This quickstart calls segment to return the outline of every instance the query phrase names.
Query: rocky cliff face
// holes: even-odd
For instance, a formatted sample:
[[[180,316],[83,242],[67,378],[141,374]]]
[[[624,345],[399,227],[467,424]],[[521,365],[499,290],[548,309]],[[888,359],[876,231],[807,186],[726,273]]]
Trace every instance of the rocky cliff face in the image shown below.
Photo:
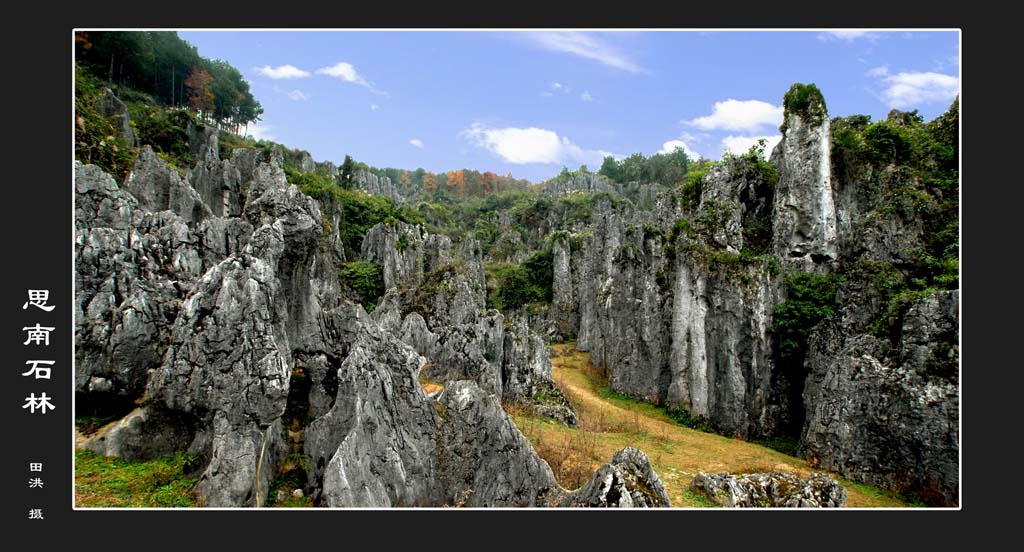
[[[902,327],[901,349],[895,356],[888,352],[885,340],[852,331],[856,318],[842,315],[820,326],[812,336],[807,364],[811,369],[804,392],[805,404],[811,405],[801,436],[801,453],[811,461],[850,478],[913,495],[932,504],[956,505],[959,497],[959,379],[954,372],[944,373],[942,366],[956,366],[959,356],[955,337],[958,332],[959,291],[946,291],[927,296],[916,303],[908,312]]]
[[[806,267],[834,260],[838,257],[837,246],[836,213],[833,194],[831,164],[830,127],[828,116],[823,116],[818,120],[810,115],[787,112],[786,117],[787,129],[782,140],[773,152],[772,161],[777,167],[780,176],[774,195],[773,222],[773,247],[775,255],[781,259],[802,259]]]
[[[878,336],[881,318],[896,316],[892,289],[911,278],[905,272],[921,271],[921,251],[935,241],[924,229],[948,222],[944,196],[928,179],[936,161],[924,161],[924,169],[912,169],[866,153],[847,129],[865,132],[866,122],[839,120],[843,150],[832,146],[833,131],[822,101],[816,104],[787,109],[784,137],[767,162],[749,155],[730,157],[712,167],[700,180],[699,198],[691,204],[669,202],[667,192],[657,196],[650,211],[595,195],[592,223],[551,227],[554,299],[535,326],[561,337],[576,338],[578,349],[590,351],[592,361],[607,371],[611,389],[703,417],[720,431],[758,438],[799,434],[803,454],[852,478],[925,496],[930,503],[948,504],[956,500],[958,381],[948,376],[955,371],[958,328],[955,300],[940,294],[909,310],[889,339]],[[844,310],[813,333],[809,355],[784,369],[773,329],[777,307],[789,299],[786,278],[799,273],[844,275],[837,302]],[[917,367],[923,362],[945,367],[946,376],[926,378],[907,366],[910,349]],[[956,128],[956,106],[936,124]],[[908,117],[895,114],[887,124],[906,125]],[[938,300],[942,314],[918,315],[921,309],[934,313]],[[821,425],[839,418],[841,430]],[[852,419],[836,412],[844,404]],[[945,356],[938,360],[933,350],[937,345]],[[905,152],[895,159],[908,164]]]
[[[96,452],[138,459],[184,450],[196,454],[199,499],[209,506],[261,505],[286,456],[304,458],[306,493],[325,506],[490,505],[648,506],[668,504],[656,475],[640,451],[623,451],[575,493],[559,488],[547,467],[501,409],[501,402],[517,402],[571,425],[576,417],[554,387],[545,339],[573,339],[608,376],[611,389],[699,416],[724,433],[752,437],[799,436],[801,455],[844,476],[905,492],[934,504],[956,504],[959,487],[959,292],[941,290],[943,274],[935,275],[936,235],[950,234],[948,190],[933,182],[932,168],[906,168],[906,154],[866,151],[865,121],[828,120],[822,103],[786,110],[784,138],[768,161],[755,155],[734,156],[714,165],[687,193],[650,187],[625,192],[590,174],[551,188],[515,230],[508,210],[495,214],[503,227],[490,258],[520,263],[530,251],[551,247],[553,300],[542,308],[503,312],[488,308],[482,246],[474,239],[454,240],[399,221],[377,224],[366,233],[358,259],[380,265],[385,291],[369,316],[337,277],[338,262],[348,260],[339,233],[345,215],[330,197],[317,202],[286,183],[282,154],[239,149],[223,160],[212,129],[190,128],[195,166],[182,175],[144,146],[123,186],[94,166],[76,164],[76,402],[81,413],[125,416],[85,445]],[[783,361],[774,325],[779,305],[797,298],[789,279],[800,273],[843,276],[836,300],[807,331],[803,355]],[[838,506],[841,496],[811,483],[795,501]],[[391,182],[367,173],[355,180],[369,192],[396,197]],[[736,504],[784,484],[770,478],[736,494]],[[885,137],[911,133],[898,113]],[[418,383],[423,377],[446,385],[428,397]],[[955,112],[940,123],[956,130]]]
[[[399,203],[402,199],[396,188],[388,176],[379,176],[368,171],[360,169],[353,172],[353,181],[356,187],[365,191],[368,193],[388,197]]]
[[[602,192],[621,193],[621,186],[615,182],[601,175],[590,173],[583,173],[575,176],[567,180],[555,180],[547,182],[542,190],[543,194],[555,197],[576,192]]]
[[[750,169],[746,160],[736,160],[707,174],[698,207],[688,210],[670,206],[662,196],[655,211],[644,218],[627,203],[615,206],[609,201],[597,201],[594,224],[576,249],[567,246],[568,237],[555,241],[555,290],[551,313],[570,336],[578,323],[577,348],[590,351],[592,362],[608,370],[610,387],[628,395],[681,408],[708,419],[726,432],[757,436],[776,432],[781,405],[774,401],[770,334],[771,314],[780,297],[776,266],[763,257],[741,257],[739,252],[766,243],[765,221],[770,221],[771,177]]]
[[[544,341],[532,332],[524,320],[506,320],[503,314],[487,307],[482,255],[479,244],[470,238],[456,244],[448,237],[429,234],[417,226],[399,223],[375,225],[367,234],[362,247],[362,258],[382,266],[386,294],[372,316],[428,360],[423,372],[425,377],[438,382],[473,380],[484,390],[499,396],[504,401],[530,404],[539,391],[554,391],[548,350]],[[560,415],[575,419],[565,400],[556,406]]]
[[[552,385],[546,345],[520,321],[506,328],[502,313],[486,310],[479,246],[471,241],[458,243],[408,227],[378,227],[366,237],[365,256],[388,264],[391,288],[374,317],[344,298],[335,270],[340,245],[326,221],[335,220],[337,206],[320,204],[286,183],[278,155],[263,158],[237,149],[230,160],[220,160],[212,134],[194,131],[197,167],[182,177],[146,150],[123,187],[95,166],[76,164],[76,389],[79,410],[104,415],[126,415],[83,444],[94,452],[142,460],[182,450],[197,456],[190,469],[200,478],[195,490],[202,506],[264,506],[271,483],[290,457],[303,457],[308,494],[323,506],[556,506],[561,505],[668,506],[668,498],[645,456],[638,451],[624,451],[599,472],[601,480],[578,492],[560,488],[548,467],[502,409],[501,400],[528,400],[543,386]],[[448,382],[442,392],[428,398],[417,380],[433,358]],[[208,178],[217,171],[237,177],[214,193],[200,193],[194,183],[226,182]],[[396,234],[404,232],[418,236],[404,259]],[[209,208],[206,198],[221,202],[222,211]],[[437,279],[439,270],[454,280]]]

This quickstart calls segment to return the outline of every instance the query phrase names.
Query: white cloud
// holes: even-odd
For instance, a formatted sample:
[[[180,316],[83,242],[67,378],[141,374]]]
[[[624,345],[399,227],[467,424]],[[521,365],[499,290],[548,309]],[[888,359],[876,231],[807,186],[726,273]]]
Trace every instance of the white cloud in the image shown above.
[[[379,109],[379,105],[375,104],[370,104],[370,107],[371,111],[376,111]]]
[[[837,30],[835,31],[827,31],[824,33],[818,35],[817,38],[824,41],[831,40],[840,40],[848,42],[852,42],[858,39],[864,39],[873,40],[877,38],[876,34],[871,32],[858,30]]]
[[[688,143],[699,143],[706,139],[711,138],[711,135],[707,133],[700,133],[695,135],[685,131],[683,131],[678,138]]]
[[[263,140],[276,141],[275,135],[271,132],[273,127],[272,126],[259,123],[252,123],[246,130],[247,134],[256,140]]]
[[[274,79],[292,79],[309,77],[311,74],[292,65],[282,65],[275,67],[266,66],[260,67],[256,67],[255,70],[258,74]]]
[[[617,49],[601,40],[596,35],[575,31],[543,31],[523,33],[525,37],[534,44],[550,51],[566,53],[597,61],[616,69],[634,73],[646,73],[647,71],[638,65]]]
[[[683,140],[677,139],[664,142],[662,149],[655,153],[667,154],[673,152],[677,147],[683,149],[689,159],[696,160],[700,158],[701,156],[690,148]]]
[[[882,66],[876,67],[871,69],[865,73],[867,76],[874,77],[883,77],[888,75],[888,66]]]
[[[304,101],[309,99],[304,93],[299,90],[295,89],[287,93],[287,96],[291,99],[295,101]]]
[[[959,83],[957,78],[953,76],[931,72],[901,72],[894,75],[889,75],[882,78],[885,87],[881,93],[881,98],[889,107],[901,109],[934,102],[947,102],[952,101],[959,91]]]
[[[316,73],[322,75],[330,76],[343,81],[363,86],[376,93],[385,94],[384,92],[377,89],[372,82],[367,81],[356,69],[352,64],[345,62],[339,62],[334,65],[317,69]]]
[[[420,139],[416,138],[413,138],[409,140],[409,144],[421,149],[425,147],[423,143]]]
[[[780,125],[783,117],[783,108],[758,100],[749,100],[743,101],[732,99],[714,103],[712,114],[683,122],[703,130],[722,130],[754,132],[762,127]]]
[[[757,145],[759,139],[763,139],[766,141],[765,152],[765,158],[770,157],[772,151],[781,140],[782,135],[764,136],[728,136],[722,139],[721,144],[723,148],[724,152],[730,152],[736,154],[742,154],[747,153],[752,146]]]
[[[560,136],[554,131],[536,127],[520,128],[513,127],[503,128],[488,128],[478,122],[460,133],[475,145],[486,149],[498,155],[506,162],[514,164],[528,164],[532,163],[572,165],[584,163],[594,166],[599,165],[605,156],[615,154],[602,150],[587,150],[573,143],[568,137]]]
[[[556,83],[552,83],[551,88],[556,89],[561,89],[564,87],[561,83],[555,82]],[[567,87],[566,90],[568,90]]]
[[[588,102],[593,101],[593,96],[588,92],[590,91],[584,91],[581,95],[581,100]]]

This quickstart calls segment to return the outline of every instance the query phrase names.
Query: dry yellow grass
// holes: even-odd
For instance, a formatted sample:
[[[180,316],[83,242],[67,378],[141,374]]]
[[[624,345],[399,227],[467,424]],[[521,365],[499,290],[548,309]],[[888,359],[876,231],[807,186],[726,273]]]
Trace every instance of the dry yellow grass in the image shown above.
[[[645,452],[665,485],[673,505],[685,507],[707,506],[707,502],[686,491],[693,477],[698,471],[740,473],[779,470],[807,476],[814,470],[803,460],[745,441],[689,429],[674,422],[653,405],[607,398],[599,394],[600,384],[586,353],[577,352],[572,345],[555,345],[552,360],[553,378],[575,407],[580,421],[580,428],[567,428],[549,420],[533,418],[527,410],[515,410],[511,412],[517,424],[551,466],[560,483],[567,488],[576,488],[617,451],[626,446],[633,446]],[[900,507],[906,505],[893,493],[838,478],[848,492],[848,507]]]
[[[444,385],[443,383],[437,382],[421,376],[419,379],[419,383],[425,392],[429,394],[439,390],[443,389]]]

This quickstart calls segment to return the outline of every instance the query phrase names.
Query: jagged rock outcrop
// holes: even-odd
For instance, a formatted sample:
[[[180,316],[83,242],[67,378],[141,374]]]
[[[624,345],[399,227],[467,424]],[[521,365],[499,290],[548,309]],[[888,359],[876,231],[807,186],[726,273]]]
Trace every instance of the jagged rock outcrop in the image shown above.
[[[786,130],[772,154],[772,163],[778,167],[779,178],[774,197],[773,242],[775,255],[782,259],[799,259],[806,269],[816,264],[835,260],[838,256],[837,246],[836,213],[832,189],[830,124],[822,98],[812,95],[806,108],[802,111],[787,109],[785,115]]]
[[[550,196],[559,196],[569,194],[576,192],[604,192],[617,193],[621,192],[621,186],[615,182],[602,175],[591,173],[585,173],[574,176],[570,179],[562,180],[557,179],[546,182],[541,192]]]
[[[108,88],[98,98],[95,105],[96,110],[102,115],[113,120],[114,126],[118,131],[126,143],[131,147],[139,147],[139,142],[138,137],[131,125],[129,112],[126,105]]]
[[[130,461],[147,460],[172,454],[183,449],[183,444],[191,443],[195,435],[195,429],[192,425],[192,419],[187,416],[176,416],[165,410],[152,406],[136,408],[123,418],[102,428],[83,442],[80,447],[99,455],[119,457]]]
[[[188,129],[190,137],[190,149],[196,164],[188,171],[187,178],[204,203],[214,215],[224,217],[241,217],[249,195],[257,199],[269,187],[283,187],[285,183],[282,155],[280,149],[273,149],[268,159],[260,151],[249,148],[234,148],[228,158],[221,159],[218,131],[215,127],[190,125]]]
[[[959,500],[959,428],[958,325],[959,291],[946,291],[930,295],[917,302],[907,313],[902,328],[902,349],[895,357],[885,353],[889,345],[874,336],[849,331],[852,318],[840,317],[822,324],[812,334],[806,363],[809,373],[803,397],[809,409],[801,438],[801,453],[813,463],[842,474],[846,477],[910,494],[933,504],[956,505]]]
[[[138,200],[140,209],[152,212],[171,210],[181,217],[186,223],[197,223],[213,214],[189,183],[183,180],[177,171],[158,157],[150,146],[146,145],[141,150],[130,173],[125,181],[124,188]]]
[[[439,415],[418,384],[416,377],[422,362],[420,357],[388,334],[366,327],[337,371],[337,391],[332,409],[311,423],[306,431],[305,450],[311,466],[310,481],[314,481],[315,498],[332,507],[353,507],[422,506],[439,504],[440,496],[437,480],[436,438]]]
[[[777,472],[731,475],[727,473],[711,474],[700,472],[693,477],[689,490],[702,495],[723,507],[738,508],[763,507],[814,508],[839,508],[845,505],[847,498],[845,489],[834,479],[824,474],[814,472],[808,479],[802,479],[791,473]]]
[[[582,507],[633,507],[642,508],[671,506],[670,500],[660,479],[651,466],[647,457],[642,451],[631,447],[626,447],[615,454],[610,462],[597,470],[588,482],[564,501],[562,505]]]
[[[575,251],[570,248],[569,275],[556,260],[554,305],[561,310],[578,313],[577,349],[589,351],[592,363],[608,370],[610,387],[620,393],[685,409],[693,415],[704,417],[725,432],[747,435],[768,435],[777,431],[780,406],[772,401],[771,315],[778,301],[780,281],[767,259],[743,259],[725,249],[726,242],[719,249],[689,233],[681,222],[671,234],[651,230],[659,220],[637,221],[630,205],[616,206],[609,201],[597,201],[594,218],[601,221]],[[741,246],[750,221],[762,220],[768,183],[761,177],[739,175],[714,177],[717,184],[706,185],[700,205],[706,207],[727,194],[721,189],[732,183],[742,188],[729,194],[737,200],[735,246]],[[555,251],[565,256],[565,237],[554,240]],[[566,317],[565,327],[571,328],[571,318]]]
[[[339,172],[337,166],[333,162],[329,161],[315,163],[315,170],[321,170],[326,174],[331,177],[337,176]]]
[[[549,310],[548,317],[553,323],[554,334],[560,339],[579,333],[579,316],[578,301],[573,282],[572,259],[570,239],[567,232],[553,237],[551,241],[553,260],[553,299]]]
[[[95,166],[75,164],[76,205],[76,364],[75,387],[81,412],[107,411],[122,414],[131,410],[133,400],[141,395],[150,370],[160,365],[169,340],[170,328],[181,300],[204,269],[202,246],[183,219],[170,211],[146,212],[128,192],[119,188],[111,177]]]
[[[208,506],[259,505],[276,467],[275,459],[282,451],[280,440],[280,417],[285,410],[292,364],[285,319],[276,306],[281,288],[271,263],[247,254],[228,258],[205,274],[184,303],[172,330],[171,341],[164,363],[153,375],[148,385],[147,397],[172,411],[192,415],[198,419],[196,424],[212,443],[204,455],[209,462],[197,486],[201,502]]]
[[[399,329],[404,341],[429,360],[422,374],[433,381],[473,380],[488,392],[495,393],[505,401],[529,403],[539,390],[553,388],[548,350],[544,342],[532,332],[522,319],[506,324],[503,314],[486,308],[486,291],[480,245],[470,238],[454,244],[447,236],[439,236],[423,232],[421,228],[403,223],[376,225],[368,231],[361,248],[363,259],[382,265],[385,288],[389,289],[372,316],[382,327],[397,333]],[[557,417],[563,420],[575,420],[567,401],[549,406],[562,407]]]
[[[316,170],[317,165],[311,156],[308,152],[302,152],[299,158],[298,163],[299,169],[304,172],[308,172]]]
[[[352,180],[356,188],[360,189],[370,194],[388,197],[396,202],[400,202],[402,198],[388,176],[379,176],[362,168],[353,172]]]
[[[475,384],[467,381],[449,383],[436,398],[442,420],[439,432],[438,476],[447,503],[469,506],[545,506],[545,500],[561,490],[549,466],[533,450],[529,442],[502,409],[499,401]]]
[[[767,250],[771,235],[774,195],[778,175],[774,167],[747,156],[733,156],[712,167],[703,178],[698,215],[694,221],[706,245],[737,254],[744,250],[763,252]]]

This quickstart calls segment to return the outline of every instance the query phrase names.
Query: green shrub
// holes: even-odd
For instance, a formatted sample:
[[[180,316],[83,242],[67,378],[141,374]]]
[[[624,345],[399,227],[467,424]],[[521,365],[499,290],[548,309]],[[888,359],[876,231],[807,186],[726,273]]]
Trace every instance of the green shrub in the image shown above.
[[[529,280],[535,291],[536,300],[546,302],[550,302],[553,297],[553,252],[549,247],[533,254],[522,262],[522,266],[527,272]]]
[[[196,123],[197,119],[191,112],[181,109],[171,109],[161,106],[134,102],[128,104],[130,116],[141,145],[150,145],[159,154],[172,165],[181,169],[186,169],[194,165],[190,150],[188,130],[189,123]],[[223,131],[221,135],[232,135]]]
[[[711,164],[705,164],[693,169],[685,175],[683,184],[680,189],[680,193],[681,205],[684,209],[692,211],[696,209],[700,202],[704,177],[713,165]]]
[[[809,273],[799,273],[786,278],[787,299],[775,309],[771,330],[775,336],[777,351],[782,360],[802,359],[806,350],[807,340],[814,326],[834,312],[836,293],[843,280],[843,276],[832,274],[823,276]]]
[[[111,120],[101,115],[95,106],[96,101],[103,91],[101,83],[76,66],[75,77],[76,81],[75,92],[75,158],[83,163],[97,165],[112,176],[119,182],[123,182],[133,166],[137,151],[123,139]]]
[[[286,167],[285,172],[289,183],[297,186],[302,192],[323,202],[334,201],[340,208],[342,215],[339,227],[339,235],[349,258],[358,257],[365,234],[376,224],[390,220],[415,224],[421,222],[423,218],[414,216],[416,213],[410,209],[395,209],[390,198],[369,194],[359,189],[342,189],[335,179],[320,170],[303,172]]]
[[[501,310],[517,308],[532,302],[551,302],[553,297],[553,253],[549,247],[528,257],[522,264],[506,263],[485,263],[485,270],[488,280],[488,306]]]
[[[867,150],[868,158],[877,165],[890,164],[888,163],[901,164],[910,162],[913,147],[910,134],[905,127],[889,121],[878,121],[864,130],[863,137]]]
[[[340,279],[358,294],[361,302],[368,312],[372,312],[376,306],[376,302],[384,293],[383,267],[379,264],[362,261],[353,261],[355,262],[344,263],[339,270]]]
[[[784,113],[784,120],[779,130],[784,133],[788,128],[788,118],[790,114],[795,114],[800,116],[810,123],[816,125],[821,123],[827,115],[827,109],[823,95],[815,84],[794,83],[785,94],[783,99]]]

